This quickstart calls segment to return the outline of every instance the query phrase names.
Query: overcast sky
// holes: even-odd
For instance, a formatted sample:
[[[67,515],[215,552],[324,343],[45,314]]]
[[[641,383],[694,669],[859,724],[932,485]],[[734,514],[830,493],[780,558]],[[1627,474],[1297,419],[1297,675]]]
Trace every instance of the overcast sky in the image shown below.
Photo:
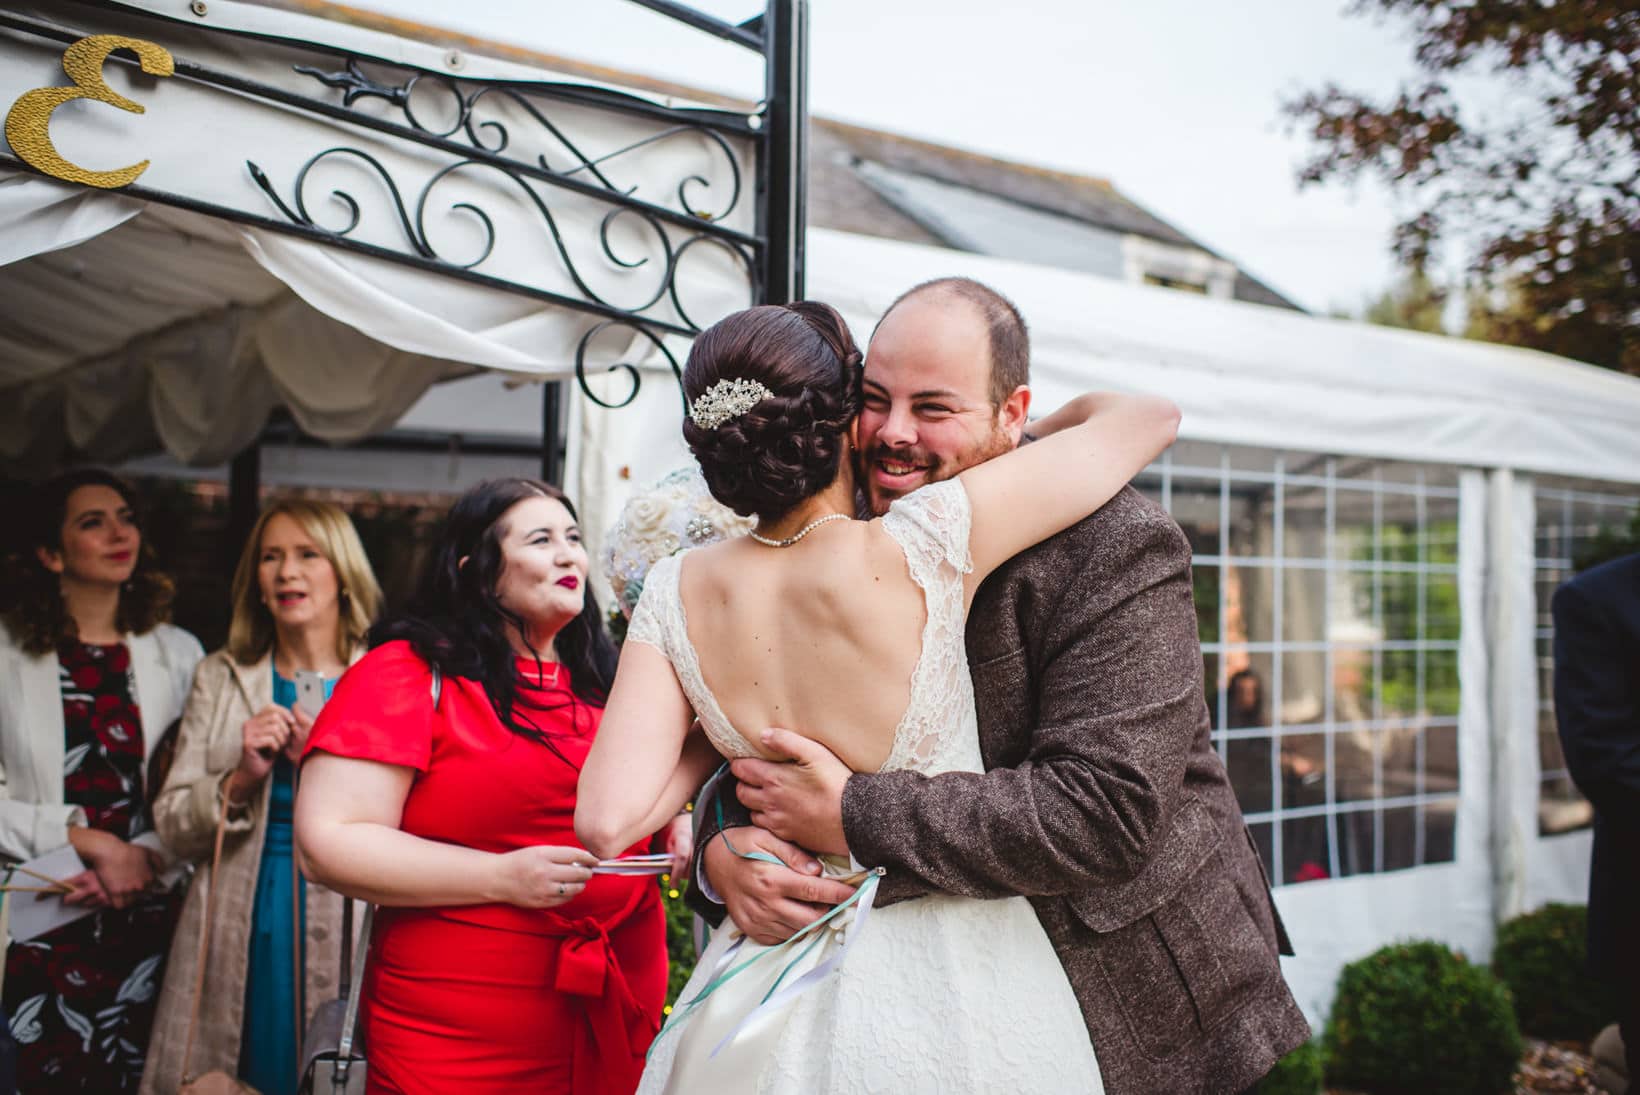
[[[1350,88],[1389,91],[1411,73],[1409,45],[1400,26],[1344,13],[1347,0],[1009,0],[812,0],[812,113],[1019,160],[1107,178],[1126,195],[1313,310],[1355,310],[1395,276],[1388,246],[1394,212],[1389,197],[1376,186],[1311,188],[1299,193],[1294,170],[1307,146],[1279,114],[1282,97],[1333,79]],[[619,0],[349,0],[359,7],[755,99],[761,90],[761,61],[755,56]],[[759,0],[693,0],[696,7],[737,21],[762,9]]]

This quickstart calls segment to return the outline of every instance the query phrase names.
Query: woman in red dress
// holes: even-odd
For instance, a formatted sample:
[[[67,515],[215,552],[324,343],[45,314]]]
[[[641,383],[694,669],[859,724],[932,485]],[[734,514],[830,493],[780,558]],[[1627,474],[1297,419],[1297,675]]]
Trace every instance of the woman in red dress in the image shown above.
[[[634,1089],[660,1018],[666,983],[665,923],[653,879],[591,874],[595,861],[574,836],[575,789],[614,671],[615,653],[586,584],[588,562],[573,512],[561,491],[533,480],[512,479],[481,483],[457,501],[408,616],[381,629],[385,641],[344,675],[310,733],[296,808],[296,837],[309,877],[337,891],[379,904],[364,988],[363,1020],[371,1093],[556,1093],[626,1095]],[[673,854],[687,854],[687,822],[669,827]]]

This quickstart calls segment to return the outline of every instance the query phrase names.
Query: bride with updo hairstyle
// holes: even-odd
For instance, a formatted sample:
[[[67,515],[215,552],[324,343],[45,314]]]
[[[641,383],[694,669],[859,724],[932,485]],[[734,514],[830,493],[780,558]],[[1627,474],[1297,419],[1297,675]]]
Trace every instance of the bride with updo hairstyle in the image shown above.
[[[967,612],[980,583],[1007,559],[1095,512],[1173,441],[1178,409],[1157,397],[1090,392],[1032,426],[1036,440],[901,496],[880,519],[856,520],[854,420],[862,402],[861,356],[836,310],[810,302],[736,312],[697,337],[683,377],[690,408],[682,430],[716,499],[759,523],[750,533],[661,558],[644,577],[600,730],[578,779],[575,835],[595,856],[612,857],[680,810],[723,757],[763,756],[766,728],[779,727],[826,747],[854,772],[884,772],[905,781],[983,771],[974,695],[963,643]],[[860,871],[848,861],[846,834],[835,835],[806,899],[826,911],[781,943],[766,947],[736,930],[716,931],[649,1054],[637,1095],[701,1090],[736,1095],[770,1091],[1024,1090],[1052,1095],[1094,1095],[1103,1087],[1076,997],[1028,898],[944,895],[872,908],[882,870]],[[735,855],[766,859],[771,853],[728,845]],[[955,1014],[929,1001],[961,1000]]]
[[[840,314],[828,304],[806,301],[780,306],[758,306],[736,314],[734,323],[717,323],[697,338],[683,374],[684,391],[692,406],[722,380],[760,383],[769,393],[748,410],[709,428],[687,416],[683,436],[699,463],[713,495],[740,515],[757,517],[765,527],[788,513],[796,504],[834,484],[847,450],[843,438],[861,407],[862,356]]]

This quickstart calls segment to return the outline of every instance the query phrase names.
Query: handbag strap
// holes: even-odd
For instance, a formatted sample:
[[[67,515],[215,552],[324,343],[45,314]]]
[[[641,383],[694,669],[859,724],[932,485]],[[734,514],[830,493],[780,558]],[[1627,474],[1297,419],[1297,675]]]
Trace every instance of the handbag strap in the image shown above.
[[[360,932],[360,944],[354,956],[349,973],[350,979],[337,1052],[338,1062],[345,1063],[351,1055],[355,1038],[356,1022],[360,1003],[364,970],[368,954],[374,909],[373,905],[366,903],[362,918]],[[348,915],[351,920],[351,908]]]
[[[301,1034],[306,1028],[305,927],[306,890],[299,866],[299,857],[294,854],[290,855],[292,903],[292,939],[294,1030],[298,1035],[294,1047],[296,1074],[301,1075],[303,1061],[302,1056]],[[292,771],[292,794],[294,799],[299,783],[299,768]]]
[[[342,896],[343,912],[340,951],[339,991],[344,996],[349,993],[352,982],[351,973],[354,943],[353,936],[353,904],[352,899]]]
[[[226,829],[229,806],[227,785],[224,781],[218,795],[218,820],[215,833],[213,854],[204,907],[204,920],[197,952],[197,965],[191,1009],[181,1071],[183,1085],[191,1081],[190,1064],[198,1027],[217,892],[217,885]]]

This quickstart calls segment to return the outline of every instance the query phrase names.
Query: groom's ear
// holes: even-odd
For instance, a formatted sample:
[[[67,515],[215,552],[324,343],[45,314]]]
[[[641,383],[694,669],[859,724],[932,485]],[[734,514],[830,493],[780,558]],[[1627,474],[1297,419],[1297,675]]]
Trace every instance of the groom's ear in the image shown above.
[[[1030,389],[1023,384],[1015,388],[1003,402],[998,411],[998,425],[1011,439],[1016,447],[1019,443],[1028,420],[1028,410],[1031,398]]]

